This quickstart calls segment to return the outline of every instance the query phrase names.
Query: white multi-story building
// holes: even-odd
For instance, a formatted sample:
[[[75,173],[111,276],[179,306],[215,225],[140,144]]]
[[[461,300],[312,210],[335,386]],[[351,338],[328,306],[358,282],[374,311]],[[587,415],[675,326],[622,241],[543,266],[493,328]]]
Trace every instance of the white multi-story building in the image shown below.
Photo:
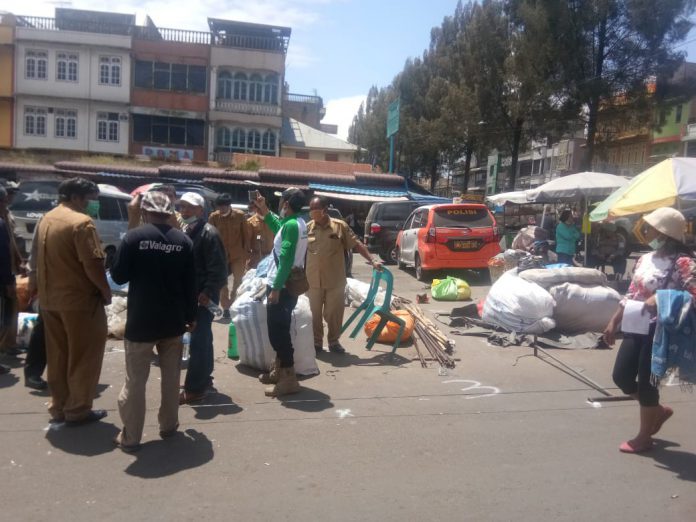
[[[208,114],[209,136],[209,158],[227,162],[232,152],[246,152],[275,156],[279,156],[283,90],[286,53],[291,30],[287,28],[214,19],[208,19],[212,35],[210,58],[211,73],[210,86],[210,109]]]
[[[129,28],[135,23],[134,16],[108,13],[97,13],[67,9],[56,9],[56,18],[18,17],[15,35],[15,148],[57,149],[118,154],[127,154],[129,145],[129,113],[131,74],[131,38]]]

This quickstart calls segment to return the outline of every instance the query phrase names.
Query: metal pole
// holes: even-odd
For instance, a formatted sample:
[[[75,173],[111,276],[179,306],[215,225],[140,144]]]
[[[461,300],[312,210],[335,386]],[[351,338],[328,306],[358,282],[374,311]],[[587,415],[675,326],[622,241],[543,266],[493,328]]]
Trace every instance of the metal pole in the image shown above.
[[[389,173],[393,173],[394,171],[394,151],[395,143],[394,134],[392,134],[389,139],[390,141],[390,146],[389,167]]]

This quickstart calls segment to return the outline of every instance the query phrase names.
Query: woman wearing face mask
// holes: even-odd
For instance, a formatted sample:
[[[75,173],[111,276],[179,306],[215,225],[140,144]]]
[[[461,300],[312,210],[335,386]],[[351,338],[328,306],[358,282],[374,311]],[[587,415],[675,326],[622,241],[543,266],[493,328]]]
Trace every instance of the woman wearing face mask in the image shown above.
[[[608,345],[613,345],[617,333],[621,327],[626,299],[642,301],[644,305],[643,311],[652,318],[648,335],[626,333],[618,352],[613,373],[613,380],[624,393],[638,400],[640,405],[640,429],[636,437],[621,444],[619,450],[626,453],[639,453],[651,450],[653,443],[652,437],[673,414],[673,409],[659,404],[659,390],[650,382],[653,338],[655,333],[656,301],[656,290],[673,289],[688,291],[696,300],[696,265],[692,259],[693,253],[684,245],[685,219],[679,211],[671,208],[660,208],[643,217],[645,228],[642,239],[651,247],[652,251],[642,256],[636,264],[631,284],[624,300],[604,331],[604,339]]]
[[[573,260],[576,252],[577,242],[582,234],[575,225],[575,220],[571,209],[564,209],[560,216],[560,221],[556,228],[556,253],[558,258],[558,262],[574,266]]]

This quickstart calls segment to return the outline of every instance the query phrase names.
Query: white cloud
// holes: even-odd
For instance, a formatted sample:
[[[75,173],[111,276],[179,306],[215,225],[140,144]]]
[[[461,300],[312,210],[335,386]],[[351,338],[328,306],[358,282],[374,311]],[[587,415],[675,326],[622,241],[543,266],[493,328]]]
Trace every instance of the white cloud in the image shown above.
[[[337,136],[345,140],[348,136],[348,131],[354,117],[358,111],[360,104],[365,102],[367,96],[363,95],[358,95],[354,96],[329,100],[326,104],[326,114],[321,123],[334,124],[338,124],[338,129]]]

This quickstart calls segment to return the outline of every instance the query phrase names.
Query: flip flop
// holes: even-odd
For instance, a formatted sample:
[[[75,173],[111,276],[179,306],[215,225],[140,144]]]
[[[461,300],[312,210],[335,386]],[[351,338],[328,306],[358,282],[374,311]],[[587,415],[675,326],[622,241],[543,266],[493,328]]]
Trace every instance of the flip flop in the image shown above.
[[[626,441],[622,443],[619,447],[619,451],[623,453],[636,454],[643,453],[652,450],[653,446],[652,440],[646,445],[642,446],[638,446],[634,445],[633,441]]]
[[[657,422],[653,431],[652,432],[652,436],[658,433],[663,425],[674,413],[673,409],[667,406],[663,406],[663,411],[660,418]]]

